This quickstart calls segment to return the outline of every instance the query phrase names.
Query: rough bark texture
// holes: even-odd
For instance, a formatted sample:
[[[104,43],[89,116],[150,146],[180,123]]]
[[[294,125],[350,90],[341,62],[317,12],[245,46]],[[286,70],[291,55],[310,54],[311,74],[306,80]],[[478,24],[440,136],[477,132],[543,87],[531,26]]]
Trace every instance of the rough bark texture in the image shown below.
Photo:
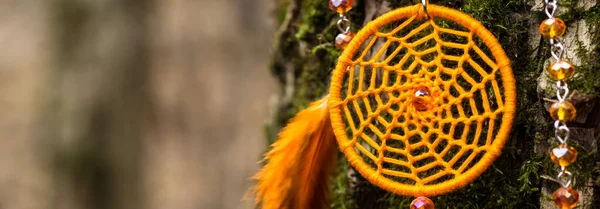
[[[556,98],[553,88],[553,82],[548,80],[545,69],[549,62],[550,54],[548,42],[540,37],[538,30],[540,22],[546,18],[543,10],[543,1],[521,0],[461,0],[457,1],[444,0],[430,2],[463,11],[482,22],[499,40],[510,58],[517,84],[517,113],[512,133],[501,157],[479,178],[468,186],[453,193],[432,198],[438,208],[553,208],[551,193],[559,186],[544,176],[556,176],[558,168],[550,161],[547,152],[555,143],[553,127],[547,109],[551,101]],[[268,128],[269,141],[273,140],[277,132],[293,114],[306,106],[308,102],[326,94],[330,74],[340,53],[331,43],[338,31],[335,27],[336,15],[328,9],[326,1],[318,0],[281,0],[277,14],[280,22],[280,29],[276,37],[272,65],[272,71],[282,85],[282,93],[277,114]],[[600,204],[600,187],[598,176],[600,172],[600,156],[597,151],[600,126],[600,104],[597,100],[600,90],[600,6],[596,0],[565,0],[559,2],[561,6],[558,15],[569,25],[564,41],[568,49],[566,55],[576,66],[576,76],[568,82],[572,92],[571,100],[578,109],[577,121],[568,124],[572,129],[571,144],[576,147],[580,155],[576,163],[569,168],[576,173],[575,186],[581,194],[581,208],[597,208]],[[333,186],[335,191],[334,208],[407,208],[412,198],[391,194],[370,184],[353,171],[341,154],[338,173]],[[416,1],[392,0],[358,0],[349,14],[355,30],[388,10],[416,3]]]

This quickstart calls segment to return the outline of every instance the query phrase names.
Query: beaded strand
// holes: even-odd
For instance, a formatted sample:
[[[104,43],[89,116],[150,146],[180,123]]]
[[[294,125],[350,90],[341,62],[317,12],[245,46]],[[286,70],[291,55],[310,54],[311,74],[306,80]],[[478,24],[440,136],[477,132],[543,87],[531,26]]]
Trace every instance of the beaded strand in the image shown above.
[[[548,19],[544,20],[540,27],[540,33],[546,38],[548,38],[551,45],[551,53],[554,60],[550,65],[547,70],[551,78],[557,82],[557,95],[558,101],[551,105],[549,110],[550,116],[554,119],[555,135],[560,144],[556,147],[551,149],[549,153],[551,159],[556,165],[560,166],[560,171],[556,180],[562,186],[553,193],[553,199],[558,208],[563,209],[570,209],[577,206],[579,199],[579,195],[577,191],[572,188],[573,174],[567,170],[567,166],[571,165],[576,159],[578,154],[574,147],[568,145],[568,141],[570,131],[566,123],[574,119],[576,115],[576,109],[571,103],[565,100],[569,93],[568,86],[566,80],[572,77],[574,73],[574,68],[572,64],[564,58],[565,47],[558,38],[562,37],[566,31],[566,24],[559,18],[553,17],[558,7],[557,0],[545,0],[545,9]]]

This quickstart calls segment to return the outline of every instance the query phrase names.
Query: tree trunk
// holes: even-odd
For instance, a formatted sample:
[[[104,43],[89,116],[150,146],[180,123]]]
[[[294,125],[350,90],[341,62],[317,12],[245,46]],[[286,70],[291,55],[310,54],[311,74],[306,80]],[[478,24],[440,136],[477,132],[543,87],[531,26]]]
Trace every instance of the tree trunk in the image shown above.
[[[474,182],[455,192],[432,198],[438,208],[554,208],[551,196],[558,185],[544,177],[558,174],[558,168],[549,160],[548,149],[556,144],[552,122],[547,110],[552,100],[557,98],[545,70],[550,60],[550,45],[539,34],[539,24],[547,17],[543,11],[543,1],[523,0],[464,0],[456,1],[445,0],[429,2],[462,11],[476,18],[497,37],[510,59],[517,85],[517,109],[512,132],[500,158]],[[289,118],[309,103],[327,93],[330,75],[341,52],[335,49],[332,42],[338,32],[335,26],[336,14],[329,9],[326,1],[318,0],[289,0],[280,2],[278,9],[280,27],[276,37],[272,62],[272,72],[278,78],[282,88],[277,114],[268,129],[270,143],[275,138],[276,134]],[[576,174],[575,186],[581,195],[580,205],[584,208],[600,205],[600,191],[598,175],[600,171],[600,156],[597,149],[600,127],[600,104],[596,101],[600,93],[600,26],[600,4],[595,0],[579,1],[559,1],[560,8],[557,14],[568,26],[564,41],[567,48],[566,56],[576,67],[576,76],[568,81],[572,92],[570,100],[576,105],[578,115],[575,121],[568,124],[572,131],[570,143],[580,152],[576,163],[569,168]],[[372,185],[357,174],[340,153],[340,159],[335,180],[333,208],[407,208],[412,198],[395,195]],[[349,14],[355,30],[360,27],[391,9],[412,5],[418,1],[390,0],[358,0]]]
[[[51,160],[48,191],[35,191],[34,196],[52,203],[30,208],[91,209],[140,209],[253,208],[253,201],[241,201],[253,183],[249,178],[258,170],[264,144],[262,120],[269,117],[268,104],[275,85],[267,70],[268,50],[273,32],[269,11],[274,4],[268,0],[200,1],[178,0],[52,0],[34,4],[44,5],[50,17],[49,38],[52,64],[43,77],[45,88],[39,90],[42,116],[39,129],[43,130],[39,140],[44,163]],[[0,194],[0,209],[4,204],[5,194]],[[22,209],[29,205],[14,203]],[[4,181],[0,171],[0,184]]]
[[[153,102],[150,96],[149,79],[149,36],[150,32],[148,22],[152,0],[121,1],[117,0],[99,1],[67,0],[54,0],[53,5],[54,41],[56,45],[54,54],[55,65],[50,75],[52,76],[50,86],[57,87],[48,99],[50,103],[46,112],[46,137],[53,139],[55,153],[50,153],[55,167],[55,208],[89,208],[94,209],[113,208],[117,209],[134,208],[145,208],[142,197],[142,140],[145,130],[151,130],[155,122],[152,112]]]

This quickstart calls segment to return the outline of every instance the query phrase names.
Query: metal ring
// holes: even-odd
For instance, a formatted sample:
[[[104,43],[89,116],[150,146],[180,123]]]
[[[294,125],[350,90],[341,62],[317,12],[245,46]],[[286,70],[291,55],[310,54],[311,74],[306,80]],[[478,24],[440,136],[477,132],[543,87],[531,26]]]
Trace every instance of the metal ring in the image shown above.
[[[555,136],[558,141],[562,144],[566,144],[569,138],[570,134],[570,129],[567,127],[565,122],[558,120],[556,120],[554,125],[555,127]],[[563,135],[565,136],[561,136],[561,134]]]
[[[556,2],[549,2],[551,3],[546,3],[545,9],[545,13],[546,13],[549,19],[553,19],[558,6]]]
[[[562,80],[558,80],[556,84],[559,89],[567,89],[568,87],[568,85],[566,81]]]
[[[350,31],[350,27],[351,25],[350,21],[346,16],[342,15],[340,15],[340,19],[337,22],[337,27],[338,29],[341,33],[346,34]],[[344,27],[345,25],[345,29]]]
[[[569,90],[568,89],[564,89],[564,92],[561,94],[560,90],[557,90],[557,97],[560,103],[561,102],[565,101],[565,100],[569,93]]]
[[[557,179],[561,185],[565,188],[567,188],[572,184],[574,177],[574,175],[564,167],[561,167],[561,172],[557,175]],[[566,175],[567,175],[569,179],[568,179],[567,183],[564,183],[562,180],[562,178]]]
[[[556,120],[554,126],[557,129],[563,130],[568,132],[569,131],[568,129],[568,125],[567,127],[566,122],[560,120]],[[566,130],[563,129],[567,128],[566,129]]]
[[[558,80],[556,86],[557,84],[557,97],[560,102],[564,102],[567,97],[569,93],[569,89],[567,83],[563,80]],[[561,91],[563,91],[562,95],[561,92]]]
[[[561,42],[557,40],[551,39],[551,53],[553,57],[556,61],[559,61],[563,59],[565,50],[564,51],[564,46]],[[559,54],[557,56],[556,50],[558,49]],[[553,42],[557,41],[556,42],[556,43]]]
[[[422,4],[424,11],[425,16],[428,20],[429,17],[428,10],[427,11],[428,0],[422,0]]]

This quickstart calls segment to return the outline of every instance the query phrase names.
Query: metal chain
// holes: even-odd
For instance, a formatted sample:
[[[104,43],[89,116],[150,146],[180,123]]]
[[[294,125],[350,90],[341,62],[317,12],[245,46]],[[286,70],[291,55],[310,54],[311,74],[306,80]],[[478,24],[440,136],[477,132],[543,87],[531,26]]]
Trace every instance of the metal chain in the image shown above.
[[[559,141],[561,145],[567,145],[570,133],[570,130],[567,125],[565,121],[557,120],[554,122],[555,132],[555,138]],[[551,47],[551,54],[555,62],[559,62],[563,60],[565,51],[565,47],[558,38],[554,38],[549,40]],[[574,176],[565,166],[561,166],[559,174],[557,176],[556,181],[561,184],[562,187],[567,188],[571,186],[573,182]],[[559,103],[563,103],[567,98],[569,94],[569,89],[566,80],[560,80],[556,82],[557,89],[556,93]],[[545,0],[545,12],[549,19],[554,19],[554,16],[558,8],[558,4],[557,0]]]
[[[567,140],[569,139],[570,133],[570,129],[569,129],[564,121],[556,120],[554,124],[555,128],[555,136],[558,141],[562,144],[567,144]]]
[[[563,59],[564,55],[565,49],[564,45],[557,39],[550,39],[551,49],[551,53],[555,61],[559,61]]]
[[[561,166],[561,170],[559,174],[557,175],[557,179],[561,185],[562,186],[565,188],[566,188],[570,187],[573,181],[574,175],[563,166]],[[566,181],[562,179],[566,178]]]
[[[545,11],[548,17],[548,18],[553,19],[556,11],[558,7],[558,5],[557,0],[545,0]]]
[[[346,14],[340,14],[340,17],[338,21],[337,22],[337,27],[340,33],[344,34],[348,34],[350,30],[351,22],[345,15]]]
[[[430,0],[422,0],[422,4],[424,12],[426,18],[429,19],[429,14],[427,8],[429,1]]]
[[[560,103],[564,102],[569,93],[569,89],[567,84],[566,81],[562,80],[558,80],[556,85],[557,87],[557,98]]]

